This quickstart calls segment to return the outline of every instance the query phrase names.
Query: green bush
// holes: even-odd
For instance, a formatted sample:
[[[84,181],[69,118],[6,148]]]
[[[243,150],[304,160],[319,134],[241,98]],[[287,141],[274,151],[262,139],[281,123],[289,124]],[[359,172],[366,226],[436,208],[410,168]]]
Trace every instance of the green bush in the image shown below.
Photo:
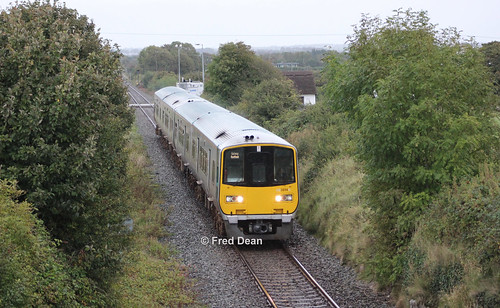
[[[127,156],[123,151],[125,141],[124,136],[132,120],[132,113],[127,109],[128,100],[121,76],[120,53],[107,42],[102,40],[87,17],[79,15],[76,11],[56,3],[34,1],[20,3],[0,13],[0,100],[2,104],[0,111],[0,178],[17,180],[20,189],[27,192],[20,198],[36,205],[38,214],[53,239],[60,240],[60,246],[71,258],[71,262],[96,283],[100,291],[105,291],[118,270],[127,239],[124,235],[122,222],[128,211],[127,195],[125,181]]]
[[[85,289],[89,287],[89,283],[85,278],[81,279],[66,263],[65,256],[56,249],[56,245],[50,238],[42,223],[34,214],[35,209],[28,203],[15,201],[23,194],[16,187],[15,182],[11,183],[5,180],[0,180],[0,307],[59,306],[64,307],[79,306],[91,297],[84,297]]]
[[[443,190],[435,199],[429,209],[419,221],[417,230],[406,255],[407,263],[404,272],[403,297],[417,299],[429,306],[453,306],[462,305],[466,306],[497,307],[500,303],[499,291],[500,267],[500,253],[498,246],[500,235],[500,173],[491,171],[491,167],[486,166],[480,175],[469,181],[463,181]]]
[[[283,79],[281,72],[270,63],[255,55],[249,45],[245,45],[242,41],[235,43],[229,43],[219,46],[218,55],[213,57],[212,61],[207,68],[210,77],[207,81],[205,88],[206,91],[215,98],[215,101],[219,102],[224,106],[233,106],[239,103],[244,91],[254,87],[264,80],[269,79]]]
[[[449,185],[456,178],[461,179],[476,176],[480,164],[498,159],[500,137],[498,126],[494,121],[495,100],[490,73],[484,65],[484,57],[473,41],[463,41],[455,29],[447,29],[439,33],[423,11],[419,12],[397,10],[394,15],[384,20],[365,16],[349,41],[349,57],[345,62],[332,58],[325,72],[330,79],[325,88],[331,104],[336,112],[346,112],[360,134],[357,140],[358,156],[363,162],[365,177],[363,195],[373,214],[373,246],[371,268],[379,283],[389,286],[400,280],[404,264],[404,254],[416,227],[415,223],[426,211],[434,195],[438,193],[442,185]]]
[[[178,81],[178,77],[175,74],[166,72],[156,72],[158,73],[154,73],[152,78],[150,79],[148,83],[144,82],[144,86],[148,88],[150,90],[154,92],[164,87],[169,86],[175,86],[177,81]],[[152,72],[149,72],[145,74],[147,75]]]
[[[267,126],[266,122],[274,120],[284,113],[291,110],[297,110],[301,106],[300,99],[292,81],[291,80],[275,79],[264,80],[254,87],[246,89],[243,93],[240,103],[234,109],[244,117],[262,126]]]

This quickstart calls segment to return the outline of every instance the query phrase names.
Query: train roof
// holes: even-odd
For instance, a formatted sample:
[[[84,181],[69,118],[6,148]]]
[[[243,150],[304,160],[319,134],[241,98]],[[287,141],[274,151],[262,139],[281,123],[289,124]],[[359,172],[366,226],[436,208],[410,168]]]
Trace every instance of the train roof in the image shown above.
[[[236,114],[206,100],[177,87],[167,87],[157,91],[155,95],[159,97],[162,101],[169,105],[181,116],[193,125],[204,135],[221,149],[227,147],[238,145],[257,143],[274,144],[278,144],[292,146],[287,141],[256,124]]]

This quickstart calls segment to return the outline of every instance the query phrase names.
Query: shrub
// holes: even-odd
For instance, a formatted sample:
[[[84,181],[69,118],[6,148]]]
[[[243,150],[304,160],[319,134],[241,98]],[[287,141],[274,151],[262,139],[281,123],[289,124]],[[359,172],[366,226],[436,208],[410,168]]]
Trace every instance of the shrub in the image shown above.
[[[56,243],[51,240],[41,221],[35,217],[33,206],[28,203],[15,201],[23,194],[16,187],[16,183],[0,179],[0,307],[11,307],[48,306],[52,305],[63,306],[77,306],[88,299],[80,292],[84,291],[85,286],[89,286],[88,281],[81,279],[72,271],[66,263],[65,257],[56,248]]]
[[[500,217],[500,172],[493,172],[487,165],[480,175],[471,180],[457,183],[442,191],[433,202],[429,210],[420,220],[417,230],[406,255],[408,260],[403,275],[405,277],[403,297],[419,299],[423,303],[432,306],[468,306],[497,307],[500,302],[499,292],[500,266],[500,253],[498,249]]]
[[[326,71],[331,80],[327,85],[327,93],[334,110],[347,113],[360,132],[357,141],[359,157],[363,162],[365,175],[364,196],[373,213],[373,246],[371,267],[379,283],[389,286],[397,282],[401,277],[405,251],[415,229],[415,223],[426,210],[434,195],[438,193],[442,185],[448,185],[455,179],[469,178],[477,175],[479,164],[498,159],[499,145],[498,125],[493,122],[495,101],[490,75],[483,63],[485,59],[473,41],[464,42],[455,29],[447,29],[439,33],[424,12],[398,11],[384,21],[364,16],[349,43],[349,59],[342,63],[333,59]]]
[[[131,123],[132,116],[127,107],[128,101],[121,77],[120,53],[106,41],[101,40],[93,23],[73,10],[55,3],[34,1],[20,3],[6,11],[0,12],[0,99],[3,105],[0,111],[0,177],[6,179],[16,179],[20,188],[27,193],[20,198],[36,205],[38,213],[53,238],[61,241],[61,246],[72,258],[72,262],[97,283],[101,290],[106,290],[109,281],[120,268],[121,252],[125,249],[127,237],[123,235],[123,220],[128,210],[127,195],[125,187],[126,155],[123,151],[124,135]]]

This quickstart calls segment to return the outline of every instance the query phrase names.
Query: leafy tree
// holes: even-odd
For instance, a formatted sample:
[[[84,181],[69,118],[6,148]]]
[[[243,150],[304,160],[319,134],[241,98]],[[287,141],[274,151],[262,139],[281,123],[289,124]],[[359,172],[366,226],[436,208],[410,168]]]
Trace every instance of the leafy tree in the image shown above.
[[[205,90],[220,99],[222,103],[229,106],[238,104],[243,93],[247,89],[255,86],[265,79],[281,78],[281,73],[269,63],[256,56],[249,45],[245,45],[242,41],[237,43],[230,43],[220,46],[218,55],[214,57],[208,68],[209,77]]]
[[[123,150],[124,136],[132,121],[132,116],[127,107],[128,101],[121,77],[120,53],[100,38],[93,23],[73,10],[55,3],[34,1],[21,3],[0,14],[0,100],[2,104],[0,111],[0,178],[17,180],[21,189],[26,191],[25,200],[36,206],[38,213],[53,238],[60,240],[63,248],[77,265],[104,290],[118,268],[126,238],[123,234],[123,221],[128,211],[125,188],[126,154]]]
[[[196,50],[192,44],[188,43],[183,43],[179,41],[175,41],[170,44],[167,44],[162,47],[167,50],[172,54],[175,55],[175,67],[170,67],[169,71],[174,72],[178,74],[178,55],[180,55],[181,74],[185,75],[184,74],[196,71],[201,71],[201,57]],[[178,48],[181,48],[179,53]],[[176,47],[180,45],[182,47]]]
[[[297,110],[301,105],[300,98],[291,80],[273,79],[263,81],[255,87],[247,89],[243,94],[241,103],[236,107],[244,116],[260,125],[264,125],[266,122],[274,120],[282,114],[289,110]]]
[[[297,63],[299,67],[311,69],[316,69],[324,67],[325,63],[323,60],[325,54],[332,53],[338,54],[338,51],[329,51],[325,49],[314,49],[310,51],[298,51],[292,52],[288,51],[274,52],[264,52],[259,54],[262,58],[272,63]]]
[[[489,43],[483,44],[480,50],[484,53],[486,60],[486,64],[492,72],[494,76],[494,82],[497,89],[496,91],[497,95],[500,95],[500,42],[494,41]]]
[[[180,59],[181,73],[184,74],[200,70],[201,72],[201,59],[195,48],[190,43],[182,43],[178,41],[175,41],[170,44],[166,44],[161,47],[153,46],[146,47],[140,52],[138,60],[139,65],[143,72],[154,71],[166,71],[178,74],[179,61],[178,57],[180,54]]]
[[[172,54],[165,48],[154,46],[150,46],[145,48],[141,51],[139,55],[138,60],[139,65],[143,72],[152,71],[165,71],[174,69],[177,65],[177,57]]]
[[[16,189],[15,184],[4,180],[0,180],[0,239],[0,287],[0,306],[32,306],[44,304],[48,305],[51,301],[61,304],[65,301],[69,304],[75,295],[69,287],[71,279],[63,269],[54,246],[51,242],[41,222],[32,214],[33,208],[26,202],[16,202],[15,199],[19,197],[22,192]],[[66,287],[68,292],[62,292]],[[57,289],[61,290],[60,294]]]
[[[326,71],[331,79],[326,91],[334,110],[348,113],[359,129],[359,155],[365,165],[366,179],[366,194],[370,208],[374,211],[375,238],[378,248],[373,262],[378,279],[384,284],[396,281],[401,272],[402,255],[415,227],[415,222],[425,210],[431,199],[443,184],[451,183],[454,178],[466,178],[477,174],[480,163],[494,159],[498,152],[498,127],[491,121],[494,102],[491,81],[482,56],[474,42],[463,42],[455,29],[448,29],[439,34],[425,12],[399,11],[385,21],[364,16],[349,42],[349,59],[342,63],[332,58]]]

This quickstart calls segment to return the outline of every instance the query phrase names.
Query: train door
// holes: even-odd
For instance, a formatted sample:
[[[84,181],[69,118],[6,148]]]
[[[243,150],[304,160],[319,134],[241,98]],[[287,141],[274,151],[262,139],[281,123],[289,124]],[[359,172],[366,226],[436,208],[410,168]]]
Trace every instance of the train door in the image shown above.
[[[196,141],[196,147],[197,159],[195,160],[196,162],[196,170],[198,177],[200,173],[199,171],[200,163],[199,165],[200,148],[200,141],[199,136]]]
[[[189,163],[191,161],[190,158],[189,152],[190,148],[190,143],[191,127],[189,127],[189,132],[187,126],[185,126],[184,131],[185,129],[184,143],[185,141],[184,150],[184,160]]]
[[[210,196],[215,198],[216,194],[216,173],[217,168],[216,163],[216,155],[210,148],[209,150],[208,160],[209,168],[209,172],[208,176],[209,180],[209,184]]]
[[[212,158],[211,151],[212,153],[211,149],[208,149],[208,159],[207,163],[208,165],[207,177],[209,190],[212,191],[211,189],[212,185],[211,176],[210,177],[211,173],[212,167],[210,163],[211,161],[211,156]]]
[[[184,125],[183,132],[183,149],[182,153],[185,161],[186,159],[187,161],[187,154],[189,151],[189,135],[187,131],[187,127],[188,126]]]
[[[175,118],[174,121],[173,133],[171,142],[173,143],[173,147],[176,149],[177,149],[176,142],[176,138],[178,131],[177,133],[178,129],[178,119]]]

